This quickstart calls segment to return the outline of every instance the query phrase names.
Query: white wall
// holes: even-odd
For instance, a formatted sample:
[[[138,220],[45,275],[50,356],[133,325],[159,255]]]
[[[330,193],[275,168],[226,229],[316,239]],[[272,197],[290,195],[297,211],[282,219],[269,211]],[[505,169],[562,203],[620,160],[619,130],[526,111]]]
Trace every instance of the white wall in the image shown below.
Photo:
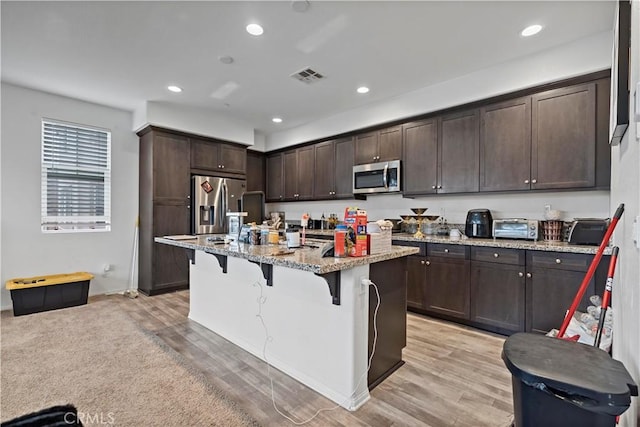
[[[632,233],[634,220],[640,215],[640,124],[634,123],[632,106],[630,113],[630,125],[623,139],[619,145],[612,148],[612,165],[611,212],[621,203],[625,203],[625,211],[614,235],[614,243],[621,248],[612,293],[612,306],[614,310],[614,326],[613,357],[622,361],[637,383],[640,384],[640,250],[634,245]],[[636,84],[640,81],[640,1],[632,1],[631,75],[631,98],[633,101]],[[640,402],[638,398],[633,398],[634,404],[622,417],[621,426],[633,427],[639,425],[640,411]],[[638,92],[634,96],[640,96]]]
[[[218,114],[206,109],[189,107],[160,102],[150,101],[136,110],[133,116],[133,130],[137,132],[148,125],[152,125],[220,139],[248,145],[254,145],[254,130],[251,125],[241,120],[226,115]]]
[[[120,291],[126,288],[129,275],[135,222],[138,209],[138,137],[131,131],[132,115],[128,112],[33,90],[2,83],[1,117],[2,153],[0,172],[1,193],[0,200],[1,240],[0,245],[3,249],[0,264],[1,284],[10,278],[81,271],[87,271],[96,274],[90,285],[90,294]],[[111,232],[89,233],[44,234],[40,231],[41,193],[41,121],[42,117],[110,129],[112,133],[112,228]],[[0,305],[3,309],[11,307],[10,295],[2,285]],[[112,270],[104,276],[102,270],[105,263],[112,264]]]
[[[389,218],[399,219],[400,214],[412,214],[410,208],[428,208],[426,215],[444,215],[449,223],[460,224],[465,222],[467,211],[476,208],[490,208],[493,218],[511,218],[544,219],[544,205],[551,204],[553,208],[563,211],[563,219],[568,220],[578,217],[592,217],[609,218],[609,191],[585,191],[583,192],[571,192],[496,194],[454,195],[430,196],[406,200],[399,195],[382,195],[370,196],[365,200],[347,200],[315,202],[271,203],[267,205],[267,212],[278,211],[285,211],[285,220],[300,220],[303,213],[309,213],[312,219],[320,219],[323,212],[327,216],[331,213],[336,213],[341,220],[346,206],[357,206],[366,210],[370,220]]]
[[[409,117],[459,105],[524,88],[609,68],[611,63],[612,32],[606,32],[542,52],[485,69],[399,96],[384,102],[348,111],[292,129],[272,134],[267,137],[267,150],[273,150],[295,144]]]

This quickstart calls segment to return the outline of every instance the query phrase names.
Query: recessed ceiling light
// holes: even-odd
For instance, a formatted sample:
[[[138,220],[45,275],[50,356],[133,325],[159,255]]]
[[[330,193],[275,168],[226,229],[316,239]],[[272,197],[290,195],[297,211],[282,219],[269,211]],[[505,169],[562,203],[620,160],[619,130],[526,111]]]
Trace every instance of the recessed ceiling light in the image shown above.
[[[357,92],[361,94],[364,94],[369,92],[369,88],[364,86],[357,88]]]
[[[182,92],[182,88],[179,87],[174,85],[171,85],[167,87],[168,90],[175,93],[179,93]]]
[[[282,119],[278,117],[274,117],[273,119],[272,117],[272,122],[277,123],[281,123],[283,120]]]
[[[523,31],[522,29],[521,35],[524,37],[528,37],[536,34],[541,31],[542,27],[541,25],[536,24],[526,27]]]
[[[256,36],[262,35],[264,31],[262,27],[260,25],[256,24],[250,24],[246,26],[246,31],[250,34]]]

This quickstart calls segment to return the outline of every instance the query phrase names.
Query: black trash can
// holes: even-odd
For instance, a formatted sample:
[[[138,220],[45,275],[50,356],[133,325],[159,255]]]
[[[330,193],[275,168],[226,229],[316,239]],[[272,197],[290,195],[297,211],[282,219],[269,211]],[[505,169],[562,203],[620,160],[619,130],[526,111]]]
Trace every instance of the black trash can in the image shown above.
[[[615,427],[616,417],[630,407],[631,396],[638,396],[638,388],[622,363],[613,359],[604,351],[586,345],[531,333],[518,333],[508,337],[503,346],[502,358],[512,375],[515,427]]]

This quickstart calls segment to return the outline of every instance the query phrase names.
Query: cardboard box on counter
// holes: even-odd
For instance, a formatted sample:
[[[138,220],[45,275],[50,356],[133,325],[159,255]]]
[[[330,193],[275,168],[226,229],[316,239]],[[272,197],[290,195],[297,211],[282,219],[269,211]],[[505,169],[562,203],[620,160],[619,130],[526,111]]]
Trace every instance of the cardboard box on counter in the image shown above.
[[[368,254],[367,247],[367,214],[365,210],[358,209],[357,207],[348,207],[345,209],[344,222],[348,229],[348,235],[351,240],[351,244],[348,249],[349,251],[348,255],[356,257],[365,256]]]

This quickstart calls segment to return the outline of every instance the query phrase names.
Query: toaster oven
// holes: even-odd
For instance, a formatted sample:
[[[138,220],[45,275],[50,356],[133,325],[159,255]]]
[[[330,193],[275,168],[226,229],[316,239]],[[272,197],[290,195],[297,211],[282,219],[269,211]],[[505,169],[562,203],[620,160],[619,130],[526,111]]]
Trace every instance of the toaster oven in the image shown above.
[[[539,232],[539,224],[537,220],[517,219],[498,219],[493,221],[493,234],[494,238],[524,239],[531,240],[538,240]]]

